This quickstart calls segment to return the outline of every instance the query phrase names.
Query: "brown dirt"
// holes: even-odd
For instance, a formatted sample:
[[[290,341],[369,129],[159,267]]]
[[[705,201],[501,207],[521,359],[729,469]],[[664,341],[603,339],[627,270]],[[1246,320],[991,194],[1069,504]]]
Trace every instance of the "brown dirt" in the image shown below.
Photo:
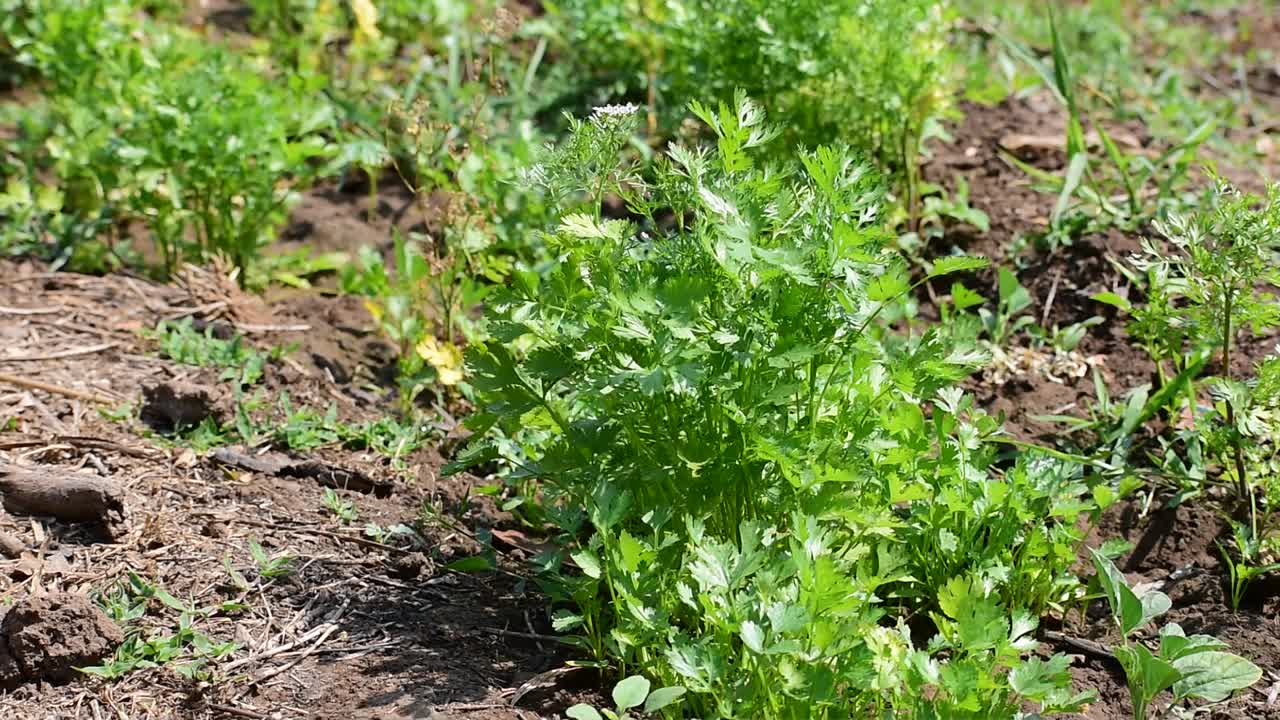
[[[122,631],[94,604],[85,596],[71,593],[58,593],[53,595],[29,597],[8,609],[0,623],[0,687],[14,687],[23,682],[65,683],[79,676],[74,668],[96,664],[111,653],[125,639]]]
[[[142,388],[142,401],[140,409],[140,420],[160,432],[171,432],[181,428],[194,427],[210,417],[224,423],[231,414],[228,397],[220,388],[187,382],[162,381],[145,384]]]
[[[963,120],[950,130],[957,142],[934,147],[924,173],[927,180],[951,187],[957,177],[964,177],[969,184],[970,204],[988,214],[991,229],[984,233],[963,225],[949,227],[939,251],[949,251],[952,245],[970,254],[986,256],[996,266],[1016,267],[1019,279],[1032,295],[1033,303],[1027,312],[1043,327],[1063,327],[1098,316],[1104,321],[1091,329],[1078,350],[1082,358],[1094,360],[1112,396],[1117,398],[1137,386],[1151,381],[1154,368],[1145,354],[1129,345],[1122,318],[1111,308],[1089,299],[1101,291],[1125,292],[1126,281],[1111,264],[1140,249],[1139,238],[1115,231],[1087,235],[1051,253],[1036,253],[1033,247],[1018,249],[1020,239],[1045,230],[1055,199],[1034,189],[1026,173],[1001,157],[1000,148],[1012,144],[1011,137],[1060,139],[1064,132],[1065,114],[1045,92],[1026,98],[1010,98],[995,106],[965,103]],[[976,382],[971,386],[984,406],[1005,414],[1012,432],[1023,439],[1055,437],[1062,429],[1057,423],[1039,421],[1036,416],[1061,414],[1082,415],[1096,400],[1092,374],[1054,379],[1027,372],[1002,383]],[[1060,172],[1065,164],[1064,151],[1051,145],[1022,141],[1020,159],[1048,171]],[[980,273],[971,286],[991,299],[997,296],[995,272]]]
[[[390,483],[388,495],[337,490],[359,515],[348,527],[322,506],[323,479],[233,469],[163,440],[137,421],[113,422],[85,399],[0,383],[0,462],[53,472],[77,469],[112,479],[122,488],[127,512],[123,530],[108,544],[87,527],[43,517],[8,516],[0,524],[32,551],[0,564],[0,596],[17,603],[47,593],[110,590],[128,570],[203,609],[238,600],[248,607],[196,619],[195,628],[217,642],[236,640],[241,648],[213,665],[218,685],[186,681],[167,669],[140,670],[112,683],[87,679],[60,687],[28,685],[0,697],[0,716],[8,718],[90,717],[94,706],[165,718],[222,718],[245,712],[321,718],[463,717],[496,719],[551,716],[582,694],[563,685],[523,695],[517,708],[507,702],[530,677],[561,667],[566,657],[560,644],[542,636],[550,632],[544,603],[530,587],[517,551],[499,544],[498,572],[468,574],[446,570],[447,563],[485,550],[470,534],[492,528],[517,530],[492,504],[474,501],[475,477],[440,477],[446,428],[440,428],[425,447],[403,457],[399,467],[376,453],[334,446],[292,455],[291,461],[320,461]],[[215,370],[186,367],[161,358],[139,331],[180,315],[236,329],[261,348],[297,342],[299,349],[269,367],[261,386],[270,401],[287,391],[295,406],[336,407],[346,423],[394,415],[394,399],[377,384],[378,365],[389,358],[358,301],[314,295],[268,304],[241,293],[204,270],[168,287],[121,275],[95,277],[47,272],[37,263],[0,261],[1,370],[71,391],[96,394],[138,407],[143,386],[192,384],[220,389]],[[424,504],[452,522],[422,526],[383,547],[361,543],[364,523],[413,525]],[[271,580],[258,577],[248,541],[294,557],[292,574]],[[147,632],[173,633],[178,615],[154,601],[137,626]],[[300,640],[298,648],[272,657],[265,650]],[[249,579],[251,590],[237,588],[226,567]],[[67,356],[6,362],[2,357]],[[240,662],[230,674],[219,669]]]

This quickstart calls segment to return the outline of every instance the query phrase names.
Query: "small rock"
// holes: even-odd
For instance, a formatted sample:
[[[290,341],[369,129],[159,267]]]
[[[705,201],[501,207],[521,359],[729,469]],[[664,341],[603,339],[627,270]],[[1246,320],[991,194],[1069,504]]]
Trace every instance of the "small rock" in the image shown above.
[[[124,634],[101,610],[84,596],[72,593],[58,593],[50,595],[31,597],[16,603],[0,622],[0,688],[10,689],[26,682],[64,683],[79,676],[75,668],[96,664],[112,653],[124,639]]]
[[[224,419],[228,413],[228,405],[226,395],[216,388],[177,381],[168,381],[145,385],[142,389],[143,401],[140,413],[141,420],[158,431],[167,432],[197,425],[207,418]]]

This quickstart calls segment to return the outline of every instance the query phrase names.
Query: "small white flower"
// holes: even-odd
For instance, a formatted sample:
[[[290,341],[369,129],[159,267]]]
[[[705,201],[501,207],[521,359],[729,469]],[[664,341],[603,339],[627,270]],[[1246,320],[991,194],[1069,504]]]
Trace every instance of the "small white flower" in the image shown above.
[[[629,104],[608,105],[598,106],[593,109],[593,118],[597,119],[612,118],[620,118],[627,117],[634,114],[640,109],[638,105],[627,103]]]

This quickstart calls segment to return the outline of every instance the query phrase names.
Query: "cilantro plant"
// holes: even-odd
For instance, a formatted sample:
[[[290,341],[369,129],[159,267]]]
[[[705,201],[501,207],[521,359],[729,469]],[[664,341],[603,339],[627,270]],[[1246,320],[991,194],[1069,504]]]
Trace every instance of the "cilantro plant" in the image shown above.
[[[1133,633],[1169,610],[1172,604],[1168,596],[1154,589],[1138,595],[1110,560],[1096,551],[1092,551],[1093,564],[1123,643],[1113,651],[1125,672],[1129,686],[1135,720],[1145,720],[1156,697],[1165,690],[1173,692],[1171,707],[1193,698],[1219,703],[1236,691],[1249,687],[1262,678],[1262,670],[1246,659],[1225,651],[1226,643],[1207,635],[1186,636],[1177,623],[1169,623],[1160,629],[1158,650],[1154,653],[1145,645],[1132,638]]]
[[[471,345],[467,369],[481,409],[470,425],[494,440],[471,449],[454,469],[499,456],[507,463],[512,486],[560,528],[563,551],[544,558],[544,586],[558,605],[555,626],[596,659],[689,691],[683,706],[691,716],[845,718],[852,709],[954,717],[1006,717],[1028,703],[1050,712],[1076,707],[1088,697],[1069,695],[1063,661],[1029,660],[1036,616],[1082,592],[1070,571],[1087,489],[1074,467],[1026,453],[1005,470],[994,467],[997,425],[954,385],[986,357],[971,346],[954,346],[937,332],[896,336],[880,318],[918,286],[884,228],[883,195],[876,173],[833,147],[797,153],[798,162],[766,163],[776,132],[759,106],[740,95],[732,105],[691,107],[716,138],[714,150],[673,144],[646,175],[620,157],[637,123],[634,107],[601,107],[527,174],[560,208],[558,221],[540,238],[554,261],[516,270],[511,287],[489,302],[491,338]],[[905,623],[912,612],[936,617],[937,637],[917,648]],[[955,256],[934,263],[929,278],[984,266],[981,260]],[[620,197],[629,213],[623,219],[604,212],[608,197]]]

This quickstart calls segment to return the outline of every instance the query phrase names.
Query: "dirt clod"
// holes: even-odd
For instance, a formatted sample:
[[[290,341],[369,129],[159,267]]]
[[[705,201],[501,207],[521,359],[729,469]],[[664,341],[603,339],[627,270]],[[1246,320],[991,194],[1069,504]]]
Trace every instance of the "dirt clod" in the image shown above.
[[[0,688],[12,688],[27,682],[65,683],[78,676],[75,668],[97,663],[112,652],[124,639],[123,632],[99,609],[83,595],[71,593],[60,593],[51,595],[31,597],[19,602],[10,609],[0,624]]]
[[[145,385],[142,390],[143,401],[140,414],[142,421],[159,431],[170,432],[183,427],[192,427],[211,417],[221,419],[226,415],[227,402],[224,394],[216,388],[177,381],[166,381]]]
[[[430,559],[422,553],[409,553],[411,554],[393,556],[388,562],[388,571],[393,577],[403,580],[415,579],[424,574],[430,574],[432,565]]]

